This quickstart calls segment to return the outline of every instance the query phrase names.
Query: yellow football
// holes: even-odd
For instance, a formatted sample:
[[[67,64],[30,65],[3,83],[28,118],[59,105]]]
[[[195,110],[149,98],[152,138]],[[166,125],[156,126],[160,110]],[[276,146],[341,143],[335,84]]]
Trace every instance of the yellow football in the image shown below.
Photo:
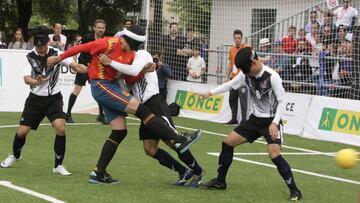
[[[358,154],[354,149],[348,148],[349,149],[345,149],[339,150],[336,154],[336,158],[335,156],[336,162],[336,164],[340,167],[346,169],[352,168],[357,164],[358,160]]]

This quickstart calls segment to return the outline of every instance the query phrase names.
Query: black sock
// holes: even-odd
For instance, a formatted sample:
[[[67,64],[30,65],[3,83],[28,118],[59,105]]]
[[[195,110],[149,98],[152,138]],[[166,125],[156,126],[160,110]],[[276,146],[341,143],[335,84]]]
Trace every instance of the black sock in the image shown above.
[[[105,142],[102,149],[98,162],[96,166],[97,168],[97,172],[105,172],[107,167],[112,159],[118,147],[118,146],[126,136],[127,134],[127,130],[112,130],[112,132],[110,136]]]
[[[222,150],[219,157],[218,166],[218,173],[217,180],[220,182],[226,182],[226,176],[229,168],[232,162],[233,156],[234,147],[230,146],[223,142],[222,145]]]
[[[59,165],[61,165],[63,161],[65,155],[66,137],[65,135],[61,136],[57,135],[56,136],[54,144],[55,160],[55,168]]]
[[[178,156],[180,160],[186,164],[187,166],[193,170],[195,175],[201,175],[202,171],[202,169],[197,162],[190,151],[188,150],[180,154],[178,151]]]
[[[71,115],[71,112],[77,98],[77,97],[78,96],[73,93],[71,93],[69,99],[68,107],[67,112],[67,114]]]
[[[176,160],[167,152],[164,150],[160,148],[159,148],[157,152],[153,157],[153,158],[158,160],[160,164],[164,166],[181,174],[185,173],[186,169],[184,166],[183,166]]]
[[[291,169],[289,165],[284,158],[280,155],[273,159],[272,158],[272,162],[277,166],[278,171],[284,180],[288,187],[291,191],[295,190],[299,190],[298,189],[296,185],[295,182]]]
[[[135,114],[138,118],[140,118],[144,125],[147,127],[156,134],[159,135],[160,139],[164,141],[175,140],[179,137],[175,130],[171,128],[167,122],[163,119],[160,117],[153,114],[151,110],[145,105],[144,104],[140,104]]]
[[[99,116],[104,116],[103,110],[102,106],[98,103],[99,111]]]
[[[17,132],[14,137],[13,146],[13,154],[15,157],[15,158],[19,159],[21,154],[21,150],[25,143],[26,139],[26,137],[22,138],[18,137],[18,136]]]

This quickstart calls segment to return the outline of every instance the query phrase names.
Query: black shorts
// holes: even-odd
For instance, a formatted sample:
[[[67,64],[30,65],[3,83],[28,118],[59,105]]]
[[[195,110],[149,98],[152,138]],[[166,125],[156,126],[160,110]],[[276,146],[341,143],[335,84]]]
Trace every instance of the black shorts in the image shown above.
[[[270,144],[277,144],[281,145],[283,140],[283,130],[281,121],[278,126],[279,130],[279,135],[277,139],[273,140],[271,138],[269,131],[269,127],[273,120],[273,117],[269,118],[260,118],[253,116],[255,115],[250,115],[249,119],[241,122],[238,127],[235,128],[234,131],[245,138],[246,138],[249,143],[253,142],[261,136],[263,136],[269,145]]]
[[[76,73],[75,81],[74,84],[81,86],[85,86],[86,82],[87,80],[88,82],[88,74],[86,73]]]
[[[169,108],[163,97],[159,94],[156,94],[144,103],[148,108],[150,108],[153,113],[158,116],[162,116],[175,130],[175,126],[172,120]],[[150,139],[159,140],[159,136],[155,133],[153,132],[142,123],[141,124],[139,130],[139,139],[142,140]]]
[[[36,130],[41,122],[45,116],[52,122],[55,120],[60,118],[65,119],[67,115],[63,111],[63,98],[61,92],[54,95],[48,96],[38,96],[32,93],[31,92],[26,100],[24,109],[19,124],[22,125],[31,127],[31,129]]]

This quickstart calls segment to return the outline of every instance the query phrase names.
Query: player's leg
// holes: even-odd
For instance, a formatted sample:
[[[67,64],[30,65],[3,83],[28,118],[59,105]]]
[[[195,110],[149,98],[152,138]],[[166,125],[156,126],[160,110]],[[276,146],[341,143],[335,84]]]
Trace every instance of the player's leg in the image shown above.
[[[112,131],[110,135],[106,140],[104,144],[98,161],[95,169],[90,173],[89,180],[90,183],[107,183],[112,184],[119,183],[119,180],[113,179],[110,174],[106,172],[106,170],[117,150],[118,146],[126,136],[127,134],[126,120],[125,117],[127,115],[120,116],[120,114],[112,112],[111,110],[104,106],[104,110],[108,120],[110,120],[111,128],[112,126]]]
[[[72,93],[70,94],[68,104],[67,115],[66,122],[70,123],[74,123],[74,122],[71,115],[72,109],[76,101],[77,97],[80,93],[82,89],[83,86],[85,86],[86,82],[88,79],[87,73],[81,74],[83,73],[77,73],[75,77],[74,88]]]
[[[159,137],[154,133],[150,130],[142,123],[140,126],[139,131],[139,136],[140,140],[143,140],[143,147],[146,154],[151,157],[157,160],[162,165],[168,168],[177,172],[178,172],[179,176],[179,180],[175,183],[175,185],[182,186],[193,176],[192,170],[185,167],[175,159],[166,151],[163,149],[158,147],[159,141]]]
[[[103,107],[98,103],[99,114],[96,119],[97,121],[105,125],[109,124],[109,122],[106,118],[106,117],[104,113]]]
[[[61,118],[58,118],[52,121],[52,125],[54,128],[56,136],[55,138],[54,145],[55,160],[54,163],[53,173],[58,173],[65,176],[70,175],[71,175],[71,173],[65,169],[65,168],[62,164],[65,156],[66,146],[65,124],[65,119]]]
[[[158,135],[164,142],[170,142],[173,146],[175,150],[181,153],[185,151],[195,142],[199,139],[201,135],[201,131],[197,131],[193,133],[188,137],[182,136],[176,131],[168,125],[166,121],[159,116],[156,116],[145,104],[141,104],[137,99],[131,98],[128,104],[125,109],[125,111],[134,115],[141,119],[142,123],[152,131]]]
[[[92,93],[95,99],[104,107],[110,108],[115,111],[124,111],[133,114],[141,119],[142,123],[152,131],[158,135],[164,141],[171,141],[176,149],[178,151],[183,152],[187,150],[190,146],[192,144],[199,139],[201,135],[201,131],[197,131],[188,137],[182,136],[177,133],[174,129],[170,128],[167,124],[161,117],[157,116],[144,104],[142,104],[130,94],[124,90],[122,90],[118,84],[113,82],[109,82],[91,81],[92,89]]]
[[[24,146],[26,139],[26,137],[30,130],[30,127],[28,126],[20,125],[18,128],[17,132],[15,134],[13,142],[13,153],[11,154],[9,154],[7,158],[1,162],[0,166],[4,168],[8,168],[9,167],[21,158],[21,151],[23,146]]]
[[[18,129],[14,137],[13,146],[13,153],[9,155],[6,159],[2,161],[0,165],[5,168],[9,167],[21,158],[21,151],[26,141],[26,137],[30,130],[31,129],[36,130],[42,120],[45,116],[45,113],[42,98],[32,94],[29,94],[29,96],[26,100],[23,112],[22,113]]]
[[[264,129],[263,132],[264,137],[268,144],[267,149],[269,156],[269,157],[277,168],[280,175],[281,175],[290,191],[290,195],[289,200],[294,201],[298,200],[298,199],[302,198],[302,195],[300,191],[297,187],[295,183],[295,180],[293,176],[291,168],[287,161],[283,158],[281,154],[282,134],[282,129],[279,129],[279,136],[277,139],[273,140],[271,139],[270,134],[269,134],[267,129]]]
[[[62,164],[64,159],[66,147],[65,121],[66,115],[63,111],[62,106],[63,108],[63,98],[61,94],[62,93],[59,93],[54,95],[50,96],[47,102],[46,115],[49,120],[52,124],[53,127],[55,131],[54,152],[54,164],[53,173],[58,173],[62,175],[71,175],[71,173],[66,170]]]
[[[238,112],[238,101],[239,99],[238,90],[231,89],[229,92],[229,103],[232,114],[232,118],[231,119],[227,124],[238,124],[237,116]]]
[[[216,177],[203,185],[208,188],[221,189],[223,190],[226,189],[226,178],[228,170],[232,162],[233,158],[234,147],[242,144],[247,142],[251,143],[261,136],[257,131],[257,128],[254,122],[254,118],[250,116],[249,120],[242,121],[239,126],[234,129],[222,142],[222,149],[219,157],[218,166],[218,174],[217,179]]]

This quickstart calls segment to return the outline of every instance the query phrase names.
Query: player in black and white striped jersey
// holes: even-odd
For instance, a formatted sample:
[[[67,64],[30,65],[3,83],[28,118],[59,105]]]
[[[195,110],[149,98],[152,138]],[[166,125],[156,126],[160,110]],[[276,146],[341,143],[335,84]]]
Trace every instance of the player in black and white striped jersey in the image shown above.
[[[43,119],[46,116],[51,122],[56,134],[54,145],[55,159],[55,164],[53,169],[53,173],[58,173],[62,175],[72,175],[62,164],[65,154],[66,137],[65,134],[65,114],[63,111],[63,104],[59,81],[60,69],[61,65],[69,67],[78,72],[86,72],[86,67],[77,63],[70,58],[57,65],[51,67],[47,67],[47,57],[59,55],[61,52],[58,50],[48,46],[49,38],[41,29],[34,37],[34,43],[35,47],[31,52],[26,55],[28,62],[24,69],[24,82],[30,86],[30,94],[26,100],[24,109],[21,116],[20,123],[14,138],[13,145],[13,154],[9,155],[5,160],[0,163],[1,167],[5,168],[9,167],[21,158],[21,150],[25,143],[27,134],[29,133],[30,129],[36,130]]]
[[[121,64],[112,60],[104,54],[99,57],[100,62],[106,65],[110,65],[120,72],[129,76],[136,76],[134,77],[125,77],[129,89],[131,89],[134,96],[137,98],[151,110],[155,115],[163,117],[171,127],[175,129],[175,125],[171,117],[169,108],[163,97],[160,95],[159,90],[157,72],[153,70],[149,71],[143,69],[143,67],[149,67],[156,64],[153,63],[153,59],[149,52],[142,50],[138,50],[135,55],[132,65]],[[204,173],[202,168],[195,159],[190,150],[188,150],[182,153],[177,153],[180,160],[186,164],[190,169],[184,166],[171,156],[168,152],[161,148],[159,148],[159,135],[154,133],[142,123],[141,124],[139,130],[139,137],[143,142],[144,150],[147,155],[158,160],[160,164],[172,170],[175,170],[179,175],[179,179],[175,184],[182,187],[190,179],[192,179],[188,186],[193,187],[198,187],[203,180]],[[143,74],[138,74],[140,69],[143,70]],[[165,143],[171,147],[171,143],[165,141]]]
[[[280,154],[282,141],[281,118],[285,93],[280,76],[272,69],[263,64],[257,57],[255,51],[248,47],[242,49],[236,54],[235,65],[242,70],[239,74],[230,81],[206,93],[196,93],[204,99],[211,96],[229,91],[231,88],[238,89],[242,86],[246,86],[250,93],[252,108],[252,113],[247,121],[241,121],[240,125],[233,130],[223,141],[222,146],[222,150],[219,157],[218,168],[218,176],[203,185],[204,187],[224,190],[226,187],[226,178],[227,172],[231,164],[233,157],[234,147],[238,146],[247,142],[251,143],[261,136],[264,137],[268,144],[267,148],[269,156],[281,175],[285,181],[290,191],[290,195],[289,200],[294,201],[299,199],[303,196],[297,187],[290,166]]]

